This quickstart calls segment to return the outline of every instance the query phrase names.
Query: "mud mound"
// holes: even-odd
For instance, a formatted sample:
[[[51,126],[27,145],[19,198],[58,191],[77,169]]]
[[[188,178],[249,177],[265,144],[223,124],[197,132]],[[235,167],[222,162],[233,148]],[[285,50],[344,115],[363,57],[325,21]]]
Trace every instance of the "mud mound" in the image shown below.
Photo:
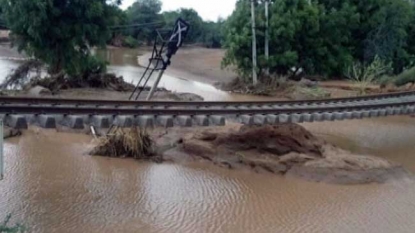
[[[409,175],[401,166],[395,165],[383,159],[372,156],[357,155],[329,144],[313,135],[301,126],[294,124],[281,124],[274,126],[248,127],[247,126],[210,130],[189,134],[180,141],[180,151],[194,158],[208,161],[227,168],[248,168],[258,172],[262,171],[298,177],[312,181],[342,184],[356,184],[376,182],[383,182],[390,179],[405,177]]]
[[[309,154],[320,156],[322,155],[321,149],[323,142],[315,137],[302,126],[294,124],[282,124],[274,126],[255,127],[253,128],[243,126],[239,132],[230,134],[218,135],[214,141],[214,144],[218,146],[225,146],[235,150],[256,150],[259,152],[265,152],[281,156],[293,152]]]

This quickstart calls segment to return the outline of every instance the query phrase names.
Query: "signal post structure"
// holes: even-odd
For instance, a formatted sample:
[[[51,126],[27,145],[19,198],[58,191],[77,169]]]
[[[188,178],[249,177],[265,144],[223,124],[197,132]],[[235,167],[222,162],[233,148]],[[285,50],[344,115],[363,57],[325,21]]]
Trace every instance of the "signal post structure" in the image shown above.
[[[150,79],[155,71],[158,71],[159,73],[146,99],[148,102],[152,99],[155,93],[165,71],[171,63],[172,56],[176,54],[180,47],[182,47],[184,39],[185,39],[190,29],[190,25],[185,21],[179,17],[168,39],[163,38],[163,36],[158,30],[154,43],[152,55],[146,68],[146,69],[129,99],[132,100],[138,100],[142,92],[145,88]],[[141,87],[142,82],[143,86]]]

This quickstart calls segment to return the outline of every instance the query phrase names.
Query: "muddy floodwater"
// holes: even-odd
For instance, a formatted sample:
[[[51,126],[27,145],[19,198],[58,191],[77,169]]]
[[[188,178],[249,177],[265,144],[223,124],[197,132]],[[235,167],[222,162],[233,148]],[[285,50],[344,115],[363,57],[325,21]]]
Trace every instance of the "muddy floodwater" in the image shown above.
[[[197,94],[202,97],[207,101],[240,101],[269,100],[272,98],[250,96],[234,94],[230,94],[220,90],[211,85],[196,81],[193,81],[191,75],[189,74],[190,77],[175,77],[169,74],[169,68],[159,84],[159,87],[163,87],[171,91],[176,92]],[[137,58],[143,54],[135,50],[129,49],[110,49],[112,50],[100,51],[98,53],[101,57],[106,59],[111,65],[108,70],[122,76],[123,76],[125,81],[135,84],[137,84],[145,70],[142,65],[137,64]],[[152,86],[158,73],[154,73],[151,79],[148,81],[147,86]],[[140,84],[143,85],[144,81]]]
[[[384,184],[356,185],[346,186],[315,183],[268,174],[257,174],[247,170],[229,170],[208,164],[156,164],[124,159],[115,159],[87,156],[86,152],[91,148],[93,140],[90,136],[31,130],[22,137],[8,140],[5,144],[5,157],[6,177],[0,184],[0,220],[12,213],[12,221],[22,223],[32,232],[100,232],[190,232],[218,233],[223,232],[317,232],[371,232],[375,233],[404,232],[415,232],[415,181],[411,179],[399,180]],[[304,124],[306,128],[330,142],[354,152],[379,156],[404,165],[410,172],[415,172],[415,118],[405,117],[386,118],[328,123]],[[123,53],[120,64],[114,61],[111,68],[134,80],[139,69],[131,59],[136,59],[134,54]],[[184,89],[202,93],[204,89],[230,96],[215,89],[197,88],[206,85],[183,80]],[[181,79],[172,77],[172,83],[164,82],[169,88],[176,88]],[[221,99],[215,93],[211,99]],[[235,97],[223,97],[227,100]]]
[[[111,159],[84,155],[91,146],[91,138],[87,136],[42,131],[27,133],[24,137],[11,139],[5,144],[6,166],[6,179],[0,182],[0,219],[11,213],[14,221],[22,222],[30,228],[31,232],[255,232],[412,232],[415,227],[415,182],[409,179],[380,184],[345,186],[314,183],[268,174],[256,174],[250,171],[235,171],[204,164],[154,164],[125,159]],[[368,152],[402,164],[415,173],[415,120],[410,118],[394,117],[389,119],[310,124],[307,128],[330,141],[356,152]]]

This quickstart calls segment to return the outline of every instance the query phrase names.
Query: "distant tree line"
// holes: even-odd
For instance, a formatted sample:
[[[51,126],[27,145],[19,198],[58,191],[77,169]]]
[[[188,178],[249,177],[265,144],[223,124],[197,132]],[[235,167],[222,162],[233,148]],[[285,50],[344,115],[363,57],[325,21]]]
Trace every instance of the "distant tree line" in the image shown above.
[[[267,67],[272,74],[283,75],[292,75],[297,70],[301,70],[309,75],[317,75],[329,77],[344,77],[350,67],[358,67],[363,70],[376,60],[390,65],[390,73],[397,74],[410,67],[414,67],[415,57],[415,7],[413,2],[409,0],[271,0],[270,7],[270,59],[266,60],[264,54],[264,43],[265,39],[264,28],[265,22],[263,1],[257,1],[256,13],[258,50],[258,73],[262,73]],[[252,69],[252,41],[250,1],[244,0],[239,0],[233,13],[227,20],[223,29],[225,33],[223,47],[228,50],[222,65],[236,67],[242,77],[249,77]]]
[[[208,21],[204,21],[194,9],[180,9],[176,11],[161,12],[162,8],[162,2],[159,0],[137,0],[126,10],[119,12],[120,21],[118,27],[116,24],[113,35],[115,39],[121,35],[124,39],[124,44],[131,47],[136,46],[139,44],[145,44],[149,45],[153,42],[155,35],[157,29],[165,33],[172,29],[176,21],[180,17],[191,24],[191,29],[186,39],[186,43],[193,44],[200,44],[209,47],[220,48],[222,41],[222,28],[224,21],[219,19],[217,22]]]

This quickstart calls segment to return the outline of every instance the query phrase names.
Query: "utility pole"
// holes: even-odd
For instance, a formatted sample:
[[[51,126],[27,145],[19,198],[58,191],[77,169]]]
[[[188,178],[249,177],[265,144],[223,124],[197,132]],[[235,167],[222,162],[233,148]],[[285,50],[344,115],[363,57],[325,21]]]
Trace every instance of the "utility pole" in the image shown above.
[[[268,66],[269,58],[269,0],[265,0],[265,36],[265,57],[267,62],[267,66],[265,70],[266,74],[269,75],[269,64]]]
[[[252,53],[253,71],[253,83],[255,86],[258,82],[257,71],[256,72],[257,66],[257,50],[256,33],[255,14],[255,1],[257,0],[251,0],[251,9],[252,33]]]

